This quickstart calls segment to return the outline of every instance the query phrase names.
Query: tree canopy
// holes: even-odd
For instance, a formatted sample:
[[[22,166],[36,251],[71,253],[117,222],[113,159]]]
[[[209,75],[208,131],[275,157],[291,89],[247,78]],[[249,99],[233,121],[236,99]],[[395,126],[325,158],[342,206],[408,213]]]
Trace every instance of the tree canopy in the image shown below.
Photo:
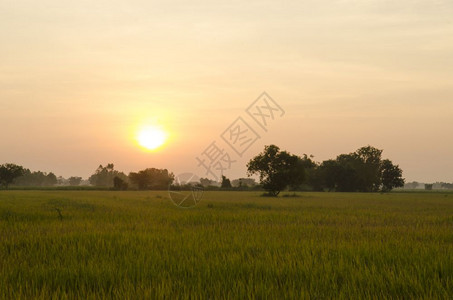
[[[21,166],[15,164],[9,163],[4,164],[0,165],[0,185],[8,189],[9,185],[14,182],[15,179],[23,175],[25,171],[25,169]]]
[[[72,186],[79,186],[82,180],[82,177],[74,176],[73,176],[68,179],[68,183]]]
[[[295,190],[300,189],[302,183],[312,189],[320,191],[326,190],[344,192],[388,192],[394,188],[404,186],[404,180],[402,176],[402,170],[387,159],[382,159],[383,150],[370,146],[361,147],[353,153],[339,155],[334,159],[325,160],[321,163],[317,163],[305,154],[301,157],[282,151],[275,145],[265,146],[264,151],[252,159],[247,165],[248,175],[259,174],[261,184],[270,194],[275,195],[287,187]]]
[[[232,188],[231,180],[226,177],[222,175],[221,188],[223,189],[227,189]]]
[[[55,174],[51,172],[49,173],[44,172],[40,171],[36,171],[32,172],[28,169],[24,169],[24,170],[21,176],[17,178],[14,182],[14,185],[21,186],[31,186],[35,187],[52,186],[58,183],[57,178]]]
[[[167,189],[174,180],[174,174],[165,169],[148,168],[137,172],[130,172],[129,177],[130,181],[137,186],[139,190],[156,189]]]
[[[247,165],[247,171],[248,175],[258,174],[261,183],[264,189],[272,196],[276,196],[288,186],[295,186],[301,184],[305,177],[304,162],[301,157],[289,153],[285,151],[280,151],[279,147],[273,145],[265,146],[264,151],[249,161]]]
[[[114,178],[117,177],[121,178],[123,181],[127,181],[128,179],[126,175],[122,172],[118,171],[114,169],[114,163],[110,163],[105,166],[105,167],[101,165],[97,168],[94,174],[89,177],[89,181],[93,186],[106,187],[113,187],[114,185]]]

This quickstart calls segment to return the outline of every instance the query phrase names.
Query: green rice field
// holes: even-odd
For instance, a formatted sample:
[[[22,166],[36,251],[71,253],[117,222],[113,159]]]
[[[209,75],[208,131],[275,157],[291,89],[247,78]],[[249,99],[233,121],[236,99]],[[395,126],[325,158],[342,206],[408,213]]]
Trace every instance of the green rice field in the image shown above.
[[[166,191],[147,192],[81,191],[0,191],[0,299],[278,299],[439,298],[447,299],[453,296],[453,193],[399,193],[377,194],[341,193],[302,193],[274,198],[262,197],[259,192],[205,192],[203,199],[196,208],[182,209],[171,204]]]

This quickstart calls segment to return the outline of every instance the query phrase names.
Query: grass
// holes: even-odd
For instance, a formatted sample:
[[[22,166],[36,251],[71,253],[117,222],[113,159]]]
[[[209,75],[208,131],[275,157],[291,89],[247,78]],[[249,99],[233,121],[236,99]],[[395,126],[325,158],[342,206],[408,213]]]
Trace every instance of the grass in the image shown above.
[[[260,197],[261,192],[206,192],[200,204],[192,209],[179,209],[170,202],[165,192],[59,191],[0,191],[0,299],[88,299],[111,298],[118,299],[155,298],[178,299],[287,298],[449,298],[453,293],[453,193],[401,193],[379,194],[303,193],[277,198]]]

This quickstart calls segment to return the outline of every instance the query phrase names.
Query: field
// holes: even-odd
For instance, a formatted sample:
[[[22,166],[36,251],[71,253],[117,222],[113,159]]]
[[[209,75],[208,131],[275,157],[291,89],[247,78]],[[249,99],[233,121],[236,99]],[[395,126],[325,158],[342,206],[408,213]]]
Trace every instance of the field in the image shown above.
[[[453,295],[453,193],[401,193],[379,194],[301,193],[294,197],[265,198],[254,192],[206,192],[201,203],[194,209],[181,209],[174,206],[165,192],[49,191],[0,191],[0,299],[43,299],[106,298],[125,299],[146,298],[229,299],[369,298],[447,298]]]

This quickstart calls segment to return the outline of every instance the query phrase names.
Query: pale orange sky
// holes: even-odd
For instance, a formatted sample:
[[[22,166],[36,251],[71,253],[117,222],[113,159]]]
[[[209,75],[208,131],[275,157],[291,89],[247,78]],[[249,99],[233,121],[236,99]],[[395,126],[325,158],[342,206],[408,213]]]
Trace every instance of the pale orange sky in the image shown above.
[[[66,177],[76,175],[86,178],[101,164],[114,163],[116,168],[127,173],[148,167],[167,168],[175,173],[191,171],[204,176],[195,159],[215,139],[228,151],[227,145],[221,143],[220,135],[263,91],[267,91],[287,113],[271,125],[267,133],[260,132],[261,137],[225,174],[231,178],[245,177],[245,163],[270,143],[297,154],[313,154],[318,162],[369,144],[384,150],[384,155],[402,168],[407,181],[453,181],[453,6],[452,1],[227,1],[17,1],[1,0],[0,7],[0,163],[15,162],[33,170],[51,171]],[[154,121],[170,133],[169,142],[157,151],[148,153],[139,147],[134,139],[139,126]]]

